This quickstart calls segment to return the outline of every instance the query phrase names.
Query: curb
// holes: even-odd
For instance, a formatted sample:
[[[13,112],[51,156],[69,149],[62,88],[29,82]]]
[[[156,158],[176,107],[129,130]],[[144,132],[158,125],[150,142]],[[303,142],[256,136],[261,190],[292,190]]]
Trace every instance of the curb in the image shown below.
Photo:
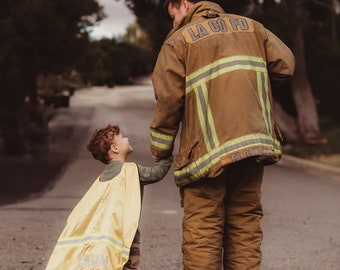
[[[297,168],[313,169],[318,171],[319,172],[330,174],[340,179],[340,167],[331,166],[331,165],[322,164],[318,162],[313,161],[300,158],[284,154],[283,156],[282,154],[282,159],[277,163],[280,165],[289,166]]]

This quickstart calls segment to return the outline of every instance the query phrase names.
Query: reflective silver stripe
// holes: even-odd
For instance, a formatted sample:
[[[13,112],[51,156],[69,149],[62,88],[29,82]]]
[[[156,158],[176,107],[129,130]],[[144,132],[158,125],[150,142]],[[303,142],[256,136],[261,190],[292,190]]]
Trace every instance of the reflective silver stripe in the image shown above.
[[[202,84],[212,79],[213,79],[222,74],[236,70],[245,69],[256,71],[266,71],[266,64],[263,59],[258,57],[242,56],[234,56],[232,57],[224,58],[213,63],[187,76],[186,81],[186,91],[187,93],[194,89],[198,85]]]
[[[117,240],[112,237],[105,235],[89,235],[79,238],[77,237],[61,239],[57,242],[56,247],[60,246],[71,245],[79,245],[84,244],[88,242],[108,242],[112,244],[117,248],[122,251],[122,252],[124,256],[128,256],[129,254],[129,248],[123,246],[122,242],[121,242]]]
[[[219,145],[219,142],[217,137],[213,119],[209,104],[208,96],[208,92],[205,86],[206,85],[201,85],[195,90],[196,94],[197,97],[198,95],[197,105],[197,109],[201,128],[207,149],[209,151],[210,151]]]
[[[217,135],[214,125],[214,120],[209,107],[208,94],[206,83],[211,80],[222,74],[237,70],[251,70],[255,72],[257,77],[257,86],[260,104],[262,109],[262,113],[268,134],[272,135],[271,114],[271,106],[268,93],[268,76],[265,62],[261,57],[245,56],[233,56],[221,59],[210,64],[191,74],[186,77],[186,94],[193,90],[194,90],[197,100],[197,109],[202,132],[207,150],[208,151],[219,145],[219,141]]]
[[[164,150],[170,150],[173,144],[174,138],[173,136],[168,135],[156,132],[152,130],[150,131],[151,139],[151,145],[157,148]]]
[[[268,134],[272,134],[271,114],[271,106],[268,94],[268,77],[266,73],[262,72],[258,72],[257,74],[258,80],[258,87],[259,95],[262,111],[263,116],[266,126]]]
[[[271,148],[277,154],[281,154],[281,148],[280,144],[277,140],[273,139],[269,136],[260,134],[255,134],[253,135],[249,135],[231,142],[227,142],[223,144],[219,147],[214,149],[193,163],[182,169],[174,172],[176,183],[181,185],[186,184],[192,181],[198,180],[201,176],[206,174],[211,168],[220,161],[220,157],[226,154],[241,150],[250,147],[262,147]],[[250,152],[250,156],[252,156]]]

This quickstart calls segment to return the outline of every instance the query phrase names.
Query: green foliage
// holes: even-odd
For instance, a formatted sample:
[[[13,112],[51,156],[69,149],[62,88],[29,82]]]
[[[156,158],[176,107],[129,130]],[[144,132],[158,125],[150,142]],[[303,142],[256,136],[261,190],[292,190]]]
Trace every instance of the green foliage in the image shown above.
[[[163,8],[163,1],[137,0],[122,0],[126,3],[129,8],[133,11],[137,18],[137,22],[140,27],[145,31],[149,38],[151,42],[151,46],[153,53],[153,61],[155,61],[157,55],[163,42],[166,35],[170,30],[172,26],[172,22],[165,8]]]
[[[248,15],[264,24],[269,29],[277,35],[289,46],[291,46],[291,37],[292,31],[298,24],[302,25],[304,33],[304,44],[306,64],[308,75],[317,104],[317,106],[320,116],[328,117],[332,122],[336,124],[340,123],[340,107],[338,104],[340,100],[340,91],[336,90],[340,87],[340,48],[340,16],[335,12],[333,0],[317,1],[311,1],[307,0],[299,1],[281,0],[279,4],[274,0],[264,0],[261,6],[257,0],[252,13]],[[280,93],[274,93],[280,102],[287,111],[293,114],[296,112],[290,91],[285,89]],[[232,0],[226,2],[234,2],[236,6],[241,3]]]
[[[85,27],[91,25],[93,20],[100,19],[102,15],[100,5],[94,0],[15,0],[1,0],[0,19],[0,83],[1,87],[0,96],[0,109],[3,113],[0,120],[1,133],[6,147],[17,147],[11,143],[22,144],[20,134],[25,133],[28,137],[24,130],[26,125],[22,123],[21,114],[28,101],[34,112],[37,103],[37,76],[41,73],[63,73],[66,69],[71,69],[75,62],[82,54],[88,43],[88,37]],[[27,122],[39,120],[34,114],[29,113],[24,115],[31,118]],[[18,151],[26,150],[19,147]],[[8,149],[11,153],[17,151]]]
[[[14,110],[10,108],[0,108],[0,126],[3,148],[2,150],[7,154],[20,156],[29,153],[35,157],[39,157],[44,153],[45,153],[48,146],[48,123],[52,116],[52,112],[49,108],[42,106],[32,106],[28,104]]]
[[[322,131],[323,129],[322,135],[327,141],[327,143],[321,144],[310,145],[304,144],[295,145],[292,147],[285,148],[285,153],[296,156],[304,158],[316,157],[318,156],[325,155],[340,154],[340,126],[335,124],[326,123],[322,123],[321,125]]]
[[[71,67],[79,57],[86,46],[88,41],[88,36],[84,28],[92,23],[87,17],[95,13],[100,19],[100,8],[95,0],[77,0],[73,1],[63,0],[23,0],[19,1],[3,0],[0,15],[0,42],[0,83],[4,86],[3,91],[11,92],[15,88],[20,88],[20,90],[15,89],[23,102],[24,97],[27,95],[34,99],[36,95],[35,79],[40,72],[53,73],[62,73],[67,67]],[[12,85],[12,81],[21,81],[16,85]]]
[[[340,124],[340,108],[339,104],[340,98],[340,93],[339,89],[340,85],[340,50],[335,51],[331,48],[328,50],[321,50],[309,48],[307,52],[308,72],[311,84],[312,84],[320,114],[328,117],[335,123]],[[317,46],[318,42],[316,41],[314,45]]]
[[[317,104],[317,108],[321,117],[326,117],[334,124],[339,124],[340,107],[338,104],[340,100],[340,91],[338,90],[340,86],[340,56],[340,14],[336,10],[336,5],[339,9],[340,4],[340,0],[314,0],[316,1],[304,0],[297,1],[291,0],[241,0],[237,1],[231,0],[211,0],[219,4],[228,13],[233,13],[251,17],[260,22],[267,28],[279,37],[290,47],[294,49],[292,41],[296,40],[293,34],[297,32],[294,30],[301,26],[303,30],[303,43],[299,45],[304,46],[305,55],[301,58],[305,57],[308,76]],[[171,21],[166,11],[161,7],[164,1],[158,0],[125,0],[137,17],[138,22],[142,28],[146,31],[153,44],[153,55],[156,57],[167,33],[171,27]],[[280,89],[276,89],[275,96],[285,109],[285,110],[293,115],[297,113],[292,97],[291,91],[289,91],[290,85],[285,85]]]
[[[91,43],[86,53],[79,63],[77,68],[83,76],[84,81],[93,85],[107,85],[112,86],[116,84],[127,84],[131,82],[132,78],[147,75],[151,72],[152,68],[151,53],[149,49],[145,47],[132,44],[124,41],[118,42],[114,39],[103,39],[91,42]]]
[[[249,14],[252,18],[260,22],[268,29],[274,33],[287,44],[290,45],[290,34],[293,32],[292,29],[296,28],[296,24],[301,23],[301,18],[297,18],[295,11],[296,7],[295,5],[291,5],[284,3],[278,4],[273,0],[265,1],[262,6],[258,4],[251,14]]]
[[[224,9],[226,13],[245,14],[247,13],[249,5],[251,1],[249,0],[228,1],[223,0],[215,0],[211,1],[214,2],[218,4]]]
[[[309,78],[313,88],[318,103],[318,107],[320,114],[328,118],[334,123],[340,124],[340,108],[339,104],[340,98],[340,91],[338,90],[340,86],[340,39],[340,18],[339,14],[335,14],[334,10],[330,9],[331,1],[324,1],[322,6],[310,2],[308,6],[309,14],[309,22],[305,29],[304,35],[306,46],[306,59]]]

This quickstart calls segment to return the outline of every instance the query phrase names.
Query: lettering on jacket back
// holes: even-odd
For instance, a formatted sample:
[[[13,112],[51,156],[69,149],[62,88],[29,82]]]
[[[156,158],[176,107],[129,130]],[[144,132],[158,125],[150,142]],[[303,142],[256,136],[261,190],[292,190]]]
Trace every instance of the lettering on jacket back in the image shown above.
[[[225,18],[218,17],[216,18],[207,20],[194,25],[188,28],[182,32],[186,42],[191,43],[195,42],[205,37],[217,34],[231,34],[237,32],[254,32],[253,22],[249,19],[243,17],[239,17]]]

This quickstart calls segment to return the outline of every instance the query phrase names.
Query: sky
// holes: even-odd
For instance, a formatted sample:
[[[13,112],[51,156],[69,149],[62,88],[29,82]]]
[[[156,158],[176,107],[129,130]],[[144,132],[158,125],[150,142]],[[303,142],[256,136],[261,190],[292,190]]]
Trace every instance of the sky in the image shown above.
[[[101,21],[100,21],[98,25],[94,27],[90,35],[93,39],[100,39],[104,37],[109,38],[120,36],[125,34],[125,30],[128,25],[135,22],[135,16],[125,5],[125,1],[123,0],[118,1],[114,0],[97,0],[100,5],[104,7],[104,13],[108,16]]]

